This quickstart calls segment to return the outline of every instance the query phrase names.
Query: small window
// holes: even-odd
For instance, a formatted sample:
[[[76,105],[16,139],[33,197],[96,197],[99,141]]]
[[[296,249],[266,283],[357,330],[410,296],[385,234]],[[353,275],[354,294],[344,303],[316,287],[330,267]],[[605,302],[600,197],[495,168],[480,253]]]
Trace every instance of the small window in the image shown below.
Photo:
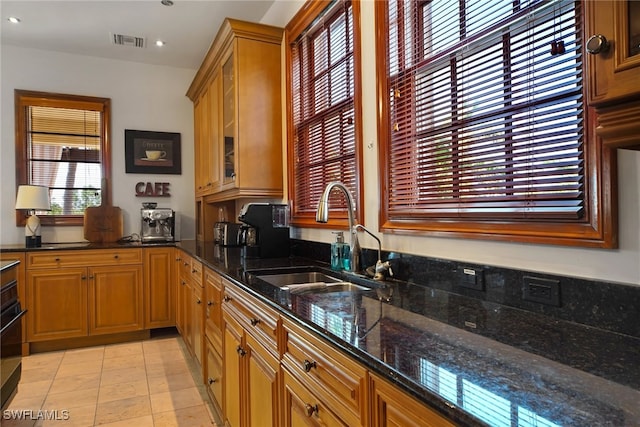
[[[15,90],[16,112],[16,159],[18,180],[17,184],[29,184],[49,187],[51,211],[37,212],[42,222],[47,225],[82,225],[85,208],[99,205],[110,198],[102,191],[109,191],[103,183],[109,180],[109,153],[107,135],[110,103],[108,99]],[[25,216],[19,211],[17,218],[18,225],[22,225]]]
[[[327,2],[309,2],[286,28],[288,64],[288,100],[290,106],[289,125],[290,174],[289,179],[292,202],[292,224],[311,226],[316,226],[314,218],[317,204],[326,185],[332,181],[341,181],[350,190],[354,198],[359,221],[363,219],[362,198],[360,192],[360,126],[358,42],[359,3],[350,1],[336,0],[327,6]],[[331,224],[346,224],[346,201],[342,193],[334,192],[330,204],[335,214],[330,215]]]
[[[581,2],[524,0],[464,1],[393,0],[377,3],[377,27],[389,31],[380,31],[379,50],[379,79],[383,80],[378,94],[382,107],[379,129],[384,182],[381,198],[383,206],[383,229],[499,239],[604,247],[615,246],[614,198],[604,190],[613,186],[615,164],[611,151],[603,148],[594,133],[594,115],[585,102],[582,13]]]

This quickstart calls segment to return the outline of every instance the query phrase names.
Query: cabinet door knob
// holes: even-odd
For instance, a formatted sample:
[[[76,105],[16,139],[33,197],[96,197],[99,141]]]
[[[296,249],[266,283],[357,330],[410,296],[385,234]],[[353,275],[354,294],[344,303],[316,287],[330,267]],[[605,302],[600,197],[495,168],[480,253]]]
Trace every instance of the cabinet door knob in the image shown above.
[[[230,302],[231,300],[231,298],[230,297],[225,295],[223,299],[224,302]]]
[[[246,351],[240,346],[239,347],[238,345],[236,350],[238,354],[242,357],[244,357],[246,355]]]
[[[182,284],[183,286],[187,284],[186,283],[183,279],[181,282],[181,286]]]
[[[84,275],[82,276],[81,277],[82,280],[86,280],[87,277]]]
[[[213,301],[208,301],[207,304],[207,306],[211,306],[215,304],[214,303]]]
[[[308,403],[306,404],[305,405],[305,413],[307,417],[311,417],[313,414],[318,412],[318,405],[312,405]]]
[[[58,258],[57,256],[54,260],[55,262],[59,262],[60,260],[59,256]]]
[[[210,385],[215,383],[216,381],[217,383],[217,380],[212,378],[208,378],[208,384]]]
[[[90,274],[89,279],[94,279],[94,277],[95,276],[91,275]]]
[[[260,319],[256,318],[253,318],[250,320],[250,324],[253,326],[255,326],[259,324],[260,323]]]
[[[182,258],[178,257],[177,256],[176,261],[181,261],[181,259]]]
[[[610,42],[606,38],[604,35],[600,34],[593,35],[587,40],[586,47],[587,52],[594,55],[608,51],[610,46]]]
[[[310,372],[312,368],[316,368],[317,366],[316,362],[314,361],[310,361],[306,359],[303,362],[303,368],[305,371],[306,372]]]
[[[201,304],[201,300],[199,299],[197,299],[196,303],[199,304]]]

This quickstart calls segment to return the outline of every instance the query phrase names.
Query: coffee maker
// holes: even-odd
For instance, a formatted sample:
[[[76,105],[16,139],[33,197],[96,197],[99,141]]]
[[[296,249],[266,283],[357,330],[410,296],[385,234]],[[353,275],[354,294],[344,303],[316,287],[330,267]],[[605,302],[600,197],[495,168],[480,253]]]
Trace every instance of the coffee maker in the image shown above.
[[[243,247],[243,254],[248,258],[271,258],[288,257],[290,253],[289,225],[288,221],[289,215],[289,210],[288,205],[282,204],[258,203],[250,203],[244,205],[241,210],[238,218],[243,224],[240,231],[240,241]]]
[[[173,242],[175,239],[175,212],[169,208],[143,208],[141,211],[141,239],[142,243],[157,242]]]

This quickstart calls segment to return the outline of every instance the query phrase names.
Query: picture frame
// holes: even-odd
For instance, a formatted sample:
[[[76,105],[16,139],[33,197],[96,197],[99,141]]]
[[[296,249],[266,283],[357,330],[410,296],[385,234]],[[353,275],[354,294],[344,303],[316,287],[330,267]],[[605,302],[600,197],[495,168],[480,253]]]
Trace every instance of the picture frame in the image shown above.
[[[126,173],[165,174],[181,174],[181,133],[176,133],[125,129],[125,155]]]

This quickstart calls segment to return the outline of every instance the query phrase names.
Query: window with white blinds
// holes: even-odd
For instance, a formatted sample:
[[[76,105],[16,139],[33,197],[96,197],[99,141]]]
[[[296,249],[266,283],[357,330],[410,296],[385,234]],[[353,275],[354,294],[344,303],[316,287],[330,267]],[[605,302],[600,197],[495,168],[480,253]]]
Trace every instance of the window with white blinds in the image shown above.
[[[591,224],[596,215],[599,181],[590,189],[590,174],[600,179],[596,152],[589,145],[596,146],[584,97],[582,6],[579,1],[497,0],[488,2],[481,0],[392,0],[377,8],[378,27],[388,29],[381,43],[386,48],[379,74],[384,80],[384,116],[379,127],[382,141],[386,192],[382,192],[388,228],[409,228],[505,235],[512,234],[531,235],[527,224],[540,223],[534,240],[548,232],[557,236],[576,233],[567,229],[572,224]],[[492,229],[486,228],[489,223],[500,224]]]
[[[311,5],[311,12],[293,19],[287,28],[289,64],[289,85],[291,113],[290,122],[290,149],[292,156],[290,167],[290,187],[293,205],[292,222],[314,216],[320,196],[328,183],[332,181],[341,181],[350,189],[356,202],[358,214],[362,212],[359,193],[358,134],[359,108],[356,104],[356,90],[358,76],[355,51],[356,29],[354,25],[354,6],[351,1],[337,0],[333,2],[320,2]],[[334,192],[330,205],[332,210],[341,211],[346,217],[346,204],[342,193]],[[301,32],[294,29],[301,28],[301,21],[309,22]]]
[[[38,212],[44,224],[81,224],[85,208],[100,205],[102,201],[102,179],[106,178],[105,149],[106,140],[105,113],[109,100],[61,95],[16,91],[18,142],[20,149],[16,151],[19,183],[45,186],[49,188],[52,211]]]

